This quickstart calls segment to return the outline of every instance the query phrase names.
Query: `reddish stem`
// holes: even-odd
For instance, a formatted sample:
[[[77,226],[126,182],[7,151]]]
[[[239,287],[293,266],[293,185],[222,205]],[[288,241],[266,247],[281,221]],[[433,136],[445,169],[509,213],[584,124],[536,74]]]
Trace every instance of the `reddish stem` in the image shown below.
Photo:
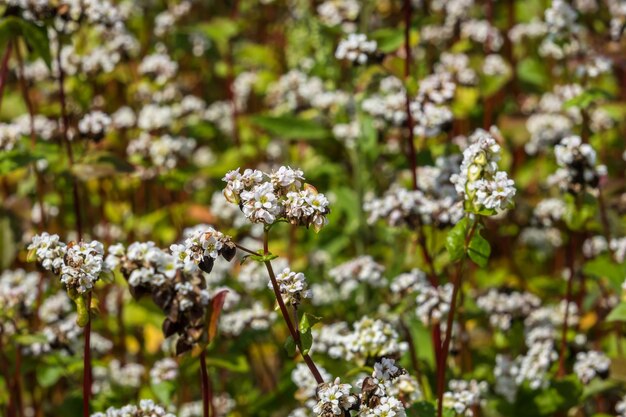
[[[284,302],[270,261],[265,261],[266,268],[268,272],[274,293],[282,315],[290,333],[303,359],[313,375],[317,383],[320,384],[325,383],[317,367],[308,353],[304,353],[302,348],[299,330],[294,325]],[[265,255],[269,254],[268,246],[269,236],[269,232],[266,230],[264,234],[264,253]]]
[[[204,348],[200,354],[200,364],[202,393],[203,405],[203,417],[207,417],[215,415],[213,403],[213,397],[212,386],[208,375],[206,361],[206,352]]]

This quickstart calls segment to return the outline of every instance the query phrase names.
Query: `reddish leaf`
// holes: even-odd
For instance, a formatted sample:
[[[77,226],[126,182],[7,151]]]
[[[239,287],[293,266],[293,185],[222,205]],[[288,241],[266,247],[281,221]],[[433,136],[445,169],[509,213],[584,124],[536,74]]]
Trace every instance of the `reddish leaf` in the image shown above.
[[[211,301],[211,312],[209,321],[208,332],[208,339],[209,343],[213,340],[216,334],[219,319],[228,291],[229,290],[223,290],[214,295]]]

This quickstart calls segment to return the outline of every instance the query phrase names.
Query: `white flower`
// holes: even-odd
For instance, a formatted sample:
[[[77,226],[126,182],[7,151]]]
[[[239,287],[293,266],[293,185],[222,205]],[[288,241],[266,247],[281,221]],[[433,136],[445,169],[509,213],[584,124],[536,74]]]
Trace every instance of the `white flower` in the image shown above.
[[[345,59],[358,64],[363,64],[367,63],[368,57],[376,51],[377,44],[376,41],[370,41],[365,34],[349,34],[347,38],[340,41],[335,53],[335,57],[340,60]]]

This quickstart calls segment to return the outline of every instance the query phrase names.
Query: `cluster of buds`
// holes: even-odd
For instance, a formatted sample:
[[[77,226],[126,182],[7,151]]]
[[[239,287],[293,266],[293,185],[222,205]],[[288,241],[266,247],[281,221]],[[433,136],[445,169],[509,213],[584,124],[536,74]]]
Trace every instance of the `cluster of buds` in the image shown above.
[[[327,224],[327,215],[330,211],[328,207],[329,203],[326,197],[320,193],[312,186],[304,182],[303,171],[283,166],[269,174],[258,170],[246,169],[242,174],[239,169],[228,172],[223,179],[227,184],[223,192],[226,199],[233,204],[238,204],[245,216],[253,223],[261,223],[268,225],[281,221],[285,221],[295,225],[311,227],[318,231]]]
[[[31,243],[28,247],[28,260],[36,260],[39,265],[45,269],[60,277],[60,281],[65,285],[68,295],[76,303],[78,311],[77,325],[84,326],[89,320],[89,310],[92,306],[87,306],[88,295],[97,281],[110,276],[110,271],[104,260],[104,249],[102,243],[97,241],[87,242],[70,242],[66,244],[60,241],[59,236],[45,233],[34,236]]]
[[[232,261],[237,249],[228,237],[210,227],[206,230],[197,231],[180,244],[170,246],[171,254],[156,247],[152,242],[131,244],[126,252],[119,244],[110,248],[107,262],[113,267],[118,266],[130,287],[131,293],[136,299],[148,294],[166,316],[162,328],[166,338],[177,333],[176,353],[181,354],[189,350],[195,345],[206,341],[206,324],[211,299],[203,273],[209,273],[218,255]]]
[[[513,203],[513,198],[516,192],[513,180],[509,179],[506,171],[499,171],[497,162],[500,158],[500,146],[489,132],[479,129],[469,137],[470,145],[464,150],[460,173],[452,175],[451,180],[459,194],[464,196],[466,211],[486,215],[491,215],[511,207]]]

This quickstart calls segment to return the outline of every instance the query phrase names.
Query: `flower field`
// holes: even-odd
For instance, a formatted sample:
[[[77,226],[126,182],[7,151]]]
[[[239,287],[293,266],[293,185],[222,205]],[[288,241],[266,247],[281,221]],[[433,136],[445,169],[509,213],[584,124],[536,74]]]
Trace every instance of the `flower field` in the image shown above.
[[[626,0],[0,0],[0,417],[601,417],[626,415]]]

